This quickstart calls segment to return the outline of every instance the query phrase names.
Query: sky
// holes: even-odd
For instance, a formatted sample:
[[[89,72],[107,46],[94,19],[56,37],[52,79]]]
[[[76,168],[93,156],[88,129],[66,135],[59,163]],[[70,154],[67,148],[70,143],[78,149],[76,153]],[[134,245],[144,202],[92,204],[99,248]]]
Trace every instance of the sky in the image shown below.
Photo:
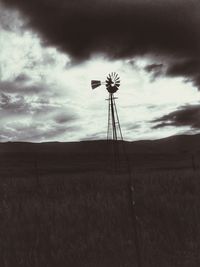
[[[90,83],[92,79],[104,81],[109,73],[117,72],[120,77],[121,84],[116,96],[116,101],[123,135],[125,140],[157,139],[179,134],[194,134],[200,132],[200,15],[200,0],[89,0],[28,0],[0,0],[0,142],[15,141],[43,142],[50,141],[72,141],[106,139],[107,125],[107,101],[108,93],[103,85],[92,91]]]

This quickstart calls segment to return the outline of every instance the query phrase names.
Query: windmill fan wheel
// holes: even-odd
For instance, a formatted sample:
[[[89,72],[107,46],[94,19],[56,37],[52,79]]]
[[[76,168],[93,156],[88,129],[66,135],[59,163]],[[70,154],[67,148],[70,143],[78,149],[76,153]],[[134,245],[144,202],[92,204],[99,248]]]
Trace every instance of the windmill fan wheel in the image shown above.
[[[107,76],[106,83],[106,88],[108,91],[108,92],[113,94],[114,93],[119,89],[120,83],[120,79],[117,73],[113,72],[115,73],[112,73]]]

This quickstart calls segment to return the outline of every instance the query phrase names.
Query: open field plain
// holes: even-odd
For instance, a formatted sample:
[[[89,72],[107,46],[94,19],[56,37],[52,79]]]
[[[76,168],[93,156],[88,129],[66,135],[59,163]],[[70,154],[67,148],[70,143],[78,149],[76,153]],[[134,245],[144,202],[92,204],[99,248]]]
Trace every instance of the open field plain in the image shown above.
[[[45,143],[41,144],[19,143],[10,143],[0,144],[0,266],[5,267],[108,267],[127,267],[137,266],[130,195],[129,190],[128,176],[125,171],[115,175],[107,170],[106,141],[93,141],[74,143]],[[132,180],[135,185],[135,195],[139,241],[142,262],[142,267],[200,267],[200,181],[198,140],[200,143],[200,135],[195,136],[182,136],[154,141],[145,141],[126,143],[126,147],[132,171]]]

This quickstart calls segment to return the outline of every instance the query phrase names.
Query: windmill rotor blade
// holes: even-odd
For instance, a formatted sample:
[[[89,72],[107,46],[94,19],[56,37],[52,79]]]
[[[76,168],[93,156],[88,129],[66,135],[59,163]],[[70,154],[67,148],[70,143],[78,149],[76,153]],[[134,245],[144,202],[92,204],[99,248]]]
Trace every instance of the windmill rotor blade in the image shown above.
[[[116,75],[114,79],[116,82],[118,79],[118,77]]]
[[[108,92],[112,94],[116,92],[118,89],[120,85],[120,79],[117,73],[116,72],[113,72],[109,73],[107,77],[105,82],[106,88],[108,91]]]
[[[111,84],[112,82],[112,81],[111,77],[108,77],[106,81],[107,84]]]

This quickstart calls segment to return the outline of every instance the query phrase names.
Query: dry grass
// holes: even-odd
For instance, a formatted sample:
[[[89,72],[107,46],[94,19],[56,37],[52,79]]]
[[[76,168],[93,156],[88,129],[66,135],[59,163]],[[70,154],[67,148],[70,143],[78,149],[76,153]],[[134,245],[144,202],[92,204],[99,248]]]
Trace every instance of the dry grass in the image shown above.
[[[115,176],[109,175],[103,172],[64,172],[49,171],[41,167],[27,162],[25,168],[18,165],[7,166],[1,167],[0,196],[0,266],[5,267],[31,266],[38,267],[126,267],[137,266],[135,254],[133,224],[131,217],[130,200],[127,176],[123,174]],[[136,171],[133,175],[136,187],[136,198],[140,243],[143,267],[198,267],[200,262],[200,175],[199,171],[181,170],[165,170],[142,172]]]

